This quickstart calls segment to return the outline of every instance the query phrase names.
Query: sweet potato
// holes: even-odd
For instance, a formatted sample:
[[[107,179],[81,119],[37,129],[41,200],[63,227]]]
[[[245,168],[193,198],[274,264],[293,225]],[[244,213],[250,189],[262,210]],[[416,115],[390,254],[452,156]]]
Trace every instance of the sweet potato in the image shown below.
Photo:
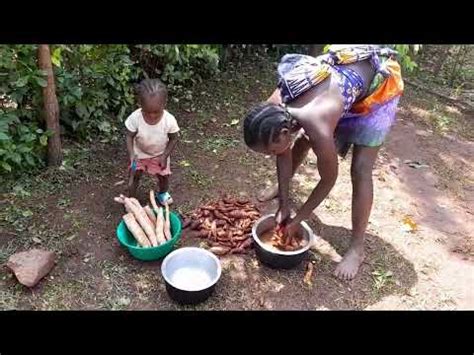
[[[228,241],[219,241],[217,242],[211,242],[210,246],[223,246],[227,247],[232,248],[234,247],[232,243]]]
[[[230,239],[228,235],[226,235],[219,237],[218,235],[217,239],[216,237],[217,241],[221,242],[225,242],[230,241]]]
[[[230,207],[219,207],[217,210],[225,215],[226,215],[231,212],[237,209],[235,208],[237,207],[232,206]]]
[[[207,238],[209,236],[210,232],[206,230],[202,230],[194,232],[192,236],[198,238]]]
[[[232,204],[235,202],[232,200],[228,197],[223,197],[222,200],[225,204]]]
[[[183,222],[182,228],[183,230],[186,229],[191,226],[192,222],[192,220],[190,219],[185,219]]]
[[[128,229],[141,247],[149,247],[152,245],[151,244],[145,233],[136,220],[133,214],[132,213],[128,213],[122,217]]]
[[[192,221],[190,225],[190,229],[192,230],[196,230],[200,229],[201,223],[198,221]]]
[[[246,240],[251,237],[249,234],[244,234],[246,235],[242,235],[233,237],[233,240],[238,242]]]
[[[244,198],[240,198],[241,199],[237,199],[236,203],[237,201],[238,204],[245,205],[249,203],[249,200]]]
[[[210,231],[212,227],[211,224],[208,219],[204,219],[200,224],[200,228],[201,230],[205,230]]]
[[[218,220],[219,219],[220,219],[225,221],[229,223],[233,223],[232,222],[226,215],[224,215],[220,212],[216,210],[214,210],[214,214]]]
[[[250,217],[249,213],[248,213],[244,211],[240,210],[236,209],[238,210],[234,210],[228,213],[227,216],[231,218],[242,219],[249,217]]]
[[[217,232],[216,223],[214,220],[211,224],[211,235],[215,238],[217,238]]]
[[[230,247],[220,246],[216,246],[212,247],[208,250],[215,254],[220,256],[223,255],[227,254],[230,250],[231,249]]]
[[[220,220],[216,220],[216,227],[222,227],[226,225],[226,221],[222,220],[218,219]]]
[[[252,226],[254,220],[260,217],[257,207],[244,198],[237,199],[226,195],[219,201],[207,203],[206,205],[199,208],[192,214],[193,221],[189,227],[199,230],[196,235],[203,238],[207,238],[211,242],[213,246],[222,246],[231,247],[235,249],[243,245],[243,249],[247,248],[250,239]]]
[[[239,244],[238,249],[244,250],[248,248],[252,245],[253,241],[253,239],[251,238],[249,238],[243,241]]]

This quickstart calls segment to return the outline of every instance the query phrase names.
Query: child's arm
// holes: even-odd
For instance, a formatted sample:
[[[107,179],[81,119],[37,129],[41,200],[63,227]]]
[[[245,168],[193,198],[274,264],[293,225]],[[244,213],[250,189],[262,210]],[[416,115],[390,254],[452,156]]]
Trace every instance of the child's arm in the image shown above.
[[[134,138],[136,134],[136,132],[132,132],[127,129],[126,141],[128,154],[129,154],[131,164],[134,159],[135,155],[134,150]]]
[[[168,133],[168,136],[169,140],[164,152],[163,153],[160,157],[161,159],[160,166],[165,167],[167,163],[167,159],[173,150],[177,143],[179,134],[178,132],[174,133]]]

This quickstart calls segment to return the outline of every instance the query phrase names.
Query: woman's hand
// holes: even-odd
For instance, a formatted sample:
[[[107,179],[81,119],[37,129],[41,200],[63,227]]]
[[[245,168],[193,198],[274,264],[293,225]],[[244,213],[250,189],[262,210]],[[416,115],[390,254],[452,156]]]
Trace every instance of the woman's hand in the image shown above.
[[[290,217],[290,209],[287,207],[280,207],[277,212],[275,216],[275,220],[277,224],[278,225],[285,225]]]
[[[299,222],[296,221],[292,219],[292,220],[288,222],[289,223],[285,225],[284,230],[283,230],[286,243],[284,244],[291,244],[292,239],[297,235],[299,230],[300,226]]]

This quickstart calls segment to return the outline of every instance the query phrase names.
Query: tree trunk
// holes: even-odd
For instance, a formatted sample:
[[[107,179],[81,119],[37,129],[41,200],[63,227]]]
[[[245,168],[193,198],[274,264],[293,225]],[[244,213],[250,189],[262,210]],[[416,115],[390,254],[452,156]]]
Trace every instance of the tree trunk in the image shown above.
[[[314,45],[310,45],[309,51],[309,55],[315,57],[316,57],[322,53],[324,46],[323,44],[312,44]]]
[[[443,66],[450,54],[450,50],[452,46],[453,45],[442,45],[443,49],[439,55],[438,53],[439,58],[435,65],[434,69],[434,73],[436,74],[440,73],[441,70]],[[438,47],[440,46],[435,46]]]
[[[52,66],[50,49],[49,45],[39,45],[38,50],[38,58],[39,68],[47,73],[47,86],[43,88],[43,98],[47,129],[54,133],[52,135],[48,140],[48,166],[60,166],[62,163],[62,154],[59,119],[59,104],[56,96],[56,92],[53,69]]]

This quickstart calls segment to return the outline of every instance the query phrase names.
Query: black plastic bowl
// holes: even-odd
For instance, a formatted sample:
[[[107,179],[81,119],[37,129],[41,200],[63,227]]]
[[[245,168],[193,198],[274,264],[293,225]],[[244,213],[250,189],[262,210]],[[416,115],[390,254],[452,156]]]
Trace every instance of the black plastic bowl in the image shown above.
[[[164,260],[161,267],[162,275],[165,281],[167,291],[170,297],[177,302],[183,304],[195,304],[203,302],[210,297],[214,290],[215,286],[221,275],[221,266],[217,257],[212,253],[202,248],[190,247],[186,247],[174,251],[167,256]]]
[[[276,226],[275,217],[274,213],[262,217],[258,220],[257,220],[252,229],[252,237],[253,237],[256,254],[259,260],[264,264],[272,268],[283,269],[289,269],[298,266],[306,257],[312,244],[313,244],[314,236],[312,231],[305,221],[300,223],[300,232],[306,243],[303,248],[293,251],[282,251],[275,248],[262,242],[259,237],[261,234]]]

